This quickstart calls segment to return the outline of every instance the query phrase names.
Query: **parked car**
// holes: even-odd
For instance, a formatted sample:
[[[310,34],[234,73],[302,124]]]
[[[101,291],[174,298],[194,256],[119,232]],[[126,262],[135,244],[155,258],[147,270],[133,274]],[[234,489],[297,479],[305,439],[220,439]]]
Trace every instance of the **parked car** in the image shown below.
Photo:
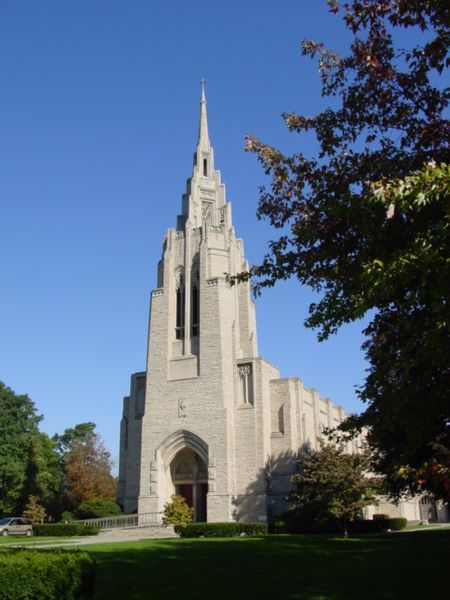
[[[33,534],[33,530],[32,521],[26,518],[20,517],[8,517],[0,519],[0,535],[3,536],[13,535],[32,536]]]

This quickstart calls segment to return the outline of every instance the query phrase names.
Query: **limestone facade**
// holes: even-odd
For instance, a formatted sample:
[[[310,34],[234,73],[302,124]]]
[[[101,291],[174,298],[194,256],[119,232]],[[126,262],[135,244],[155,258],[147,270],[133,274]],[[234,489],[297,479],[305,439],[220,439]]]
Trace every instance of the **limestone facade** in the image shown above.
[[[231,205],[227,200],[220,173],[214,166],[214,154],[209,140],[204,90],[200,105],[200,126],[192,176],[188,181],[176,227],[168,230],[157,272],[157,287],[151,293],[148,346],[146,372],[132,374],[130,395],[124,399],[121,433],[119,479],[119,500],[126,513],[159,513],[174,492],[181,493],[193,507],[195,520],[221,521],[238,520],[261,521],[285,508],[283,497],[291,490],[290,478],[296,467],[295,456],[304,443],[316,448],[322,429],[337,425],[346,416],[343,408],[320,396],[317,390],[306,388],[298,377],[281,379],[278,368],[259,356],[254,302],[251,298],[249,283],[230,287],[226,279],[226,273],[234,274],[247,268],[243,241],[236,237],[232,219]],[[360,441],[349,442],[348,451],[357,451]]]

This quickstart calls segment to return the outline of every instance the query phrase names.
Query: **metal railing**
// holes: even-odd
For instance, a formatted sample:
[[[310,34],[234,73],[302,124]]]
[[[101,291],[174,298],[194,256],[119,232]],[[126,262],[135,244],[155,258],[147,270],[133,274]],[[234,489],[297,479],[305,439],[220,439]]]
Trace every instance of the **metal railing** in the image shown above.
[[[158,512],[156,513],[146,513],[123,515],[98,518],[87,519],[72,521],[74,523],[89,525],[96,525],[102,529],[127,528],[138,527],[142,527],[161,526],[161,517],[162,513]]]

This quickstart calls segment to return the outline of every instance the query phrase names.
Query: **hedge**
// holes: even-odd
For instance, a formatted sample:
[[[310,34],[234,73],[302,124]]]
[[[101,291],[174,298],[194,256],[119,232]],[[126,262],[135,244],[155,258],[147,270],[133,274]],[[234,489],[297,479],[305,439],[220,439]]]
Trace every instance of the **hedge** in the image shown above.
[[[288,518],[285,514],[276,518],[269,523],[269,533],[326,533],[330,534],[337,533],[342,533],[342,527],[339,527],[336,522],[323,523],[320,527]],[[403,518],[397,518],[382,517],[370,520],[365,520],[361,519],[349,522],[347,526],[347,531],[354,534],[365,533],[380,533],[389,530],[397,531],[405,528],[407,524],[407,520]]]
[[[384,514],[380,513],[378,514],[373,514],[373,520],[385,520],[390,518],[388,514]]]
[[[383,532],[390,529],[389,523],[389,519],[366,519],[368,520],[359,519],[348,523],[348,533],[376,533]]]
[[[342,526],[335,520],[331,520],[327,522],[317,523],[304,517],[295,511],[287,511],[280,515],[279,515],[269,522],[269,533],[314,534],[320,533],[327,534],[338,534],[343,532]]]
[[[404,529],[407,525],[407,518],[389,518],[385,519],[365,520],[358,520],[348,523],[348,531],[351,533],[375,533],[390,530],[398,531]]]
[[[43,524],[37,524],[33,526],[34,535],[39,536],[76,536],[97,535],[100,531],[100,527],[96,525],[87,525],[75,523],[58,523],[54,524],[48,523]]]
[[[250,523],[228,522],[222,523],[190,523],[186,525],[175,525],[174,530],[178,534],[183,538],[214,537],[231,537],[245,535],[262,535],[267,533],[267,523]]]
[[[397,531],[406,528],[407,524],[407,519],[405,518],[390,518],[389,521],[389,528],[392,530]]]
[[[0,549],[0,599],[12,599],[67,600],[90,597],[94,593],[95,571],[95,561],[87,552],[60,550],[8,549]]]

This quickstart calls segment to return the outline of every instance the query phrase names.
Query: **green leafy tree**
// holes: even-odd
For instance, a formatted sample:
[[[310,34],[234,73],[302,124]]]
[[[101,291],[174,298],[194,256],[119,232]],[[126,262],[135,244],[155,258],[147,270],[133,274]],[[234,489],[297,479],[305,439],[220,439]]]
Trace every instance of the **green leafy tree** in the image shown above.
[[[380,491],[380,486],[376,479],[368,477],[369,462],[365,454],[346,454],[340,447],[329,444],[322,444],[319,450],[304,450],[301,454],[298,462],[299,466],[299,474],[292,476],[292,482],[297,487],[286,499],[294,504],[287,513],[288,521],[302,531],[321,531],[328,527],[338,527],[341,531],[345,531],[348,522],[360,517],[363,508],[368,505],[377,503],[376,494]]]
[[[21,493],[21,505],[24,506],[30,496],[37,497],[43,505],[49,514],[55,517],[59,514],[61,497],[63,472],[55,444],[47,435],[41,432],[30,435],[27,460],[25,470],[25,477]]]
[[[191,522],[193,517],[193,509],[187,505],[185,498],[180,495],[171,495],[171,501],[166,503],[164,507],[162,521],[164,527],[171,525],[179,525],[184,526]]]
[[[391,490],[397,495],[406,487],[415,493],[427,490],[446,501],[450,501],[450,455],[442,450],[449,445],[449,408],[448,395],[449,383],[448,350],[450,346],[448,301],[445,297],[445,289],[449,287],[450,226],[449,211],[450,169],[448,165],[430,162],[422,170],[404,178],[381,182],[373,186],[373,196],[367,200],[388,208],[390,220],[394,220],[397,213],[399,226],[393,224],[392,233],[402,235],[403,221],[407,222],[412,234],[397,252],[379,253],[377,258],[364,266],[367,286],[374,294],[383,293],[388,298],[397,299],[395,304],[381,306],[366,330],[367,338],[363,346],[371,367],[360,396],[369,406],[362,415],[350,417],[343,427],[343,431],[366,430],[377,468],[386,474]],[[409,291],[400,296],[399,288]]]
[[[23,489],[26,481],[30,450],[32,439],[39,434],[38,425],[42,417],[36,414],[36,410],[34,404],[27,395],[17,395],[0,381],[0,514],[12,514],[20,512],[23,495]]]
[[[324,340],[342,325],[370,315],[364,348],[369,364],[368,377],[358,393],[367,406],[363,414],[348,421],[346,430],[355,433],[367,426],[374,453],[374,467],[387,474],[393,495],[417,488],[412,478],[400,476],[404,468],[419,471],[425,465],[437,461],[436,445],[450,447],[449,362],[446,353],[449,346],[449,188],[448,175],[450,126],[445,114],[448,107],[448,91],[443,88],[443,77],[448,67],[450,4],[436,0],[353,0],[340,7],[336,0],[329,0],[331,12],[343,15],[344,23],[354,36],[348,55],[341,56],[312,40],[302,42],[304,56],[318,57],[323,97],[332,99],[331,105],[315,115],[284,114],[288,129],[302,137],[314,134],[320,147],[315,157],[302,152],[289,156],[255,138],[247,138],[246,150],[256,153],[271,183],[260,191],[258,218],[266,218],[279,231],[262,263],[231,280],[253,278],[256,292],[292,276],[322,295],[320,300],[312,305],[305,325],[318,329],[319,340]],[[397,44],[395,38],[401,29],[410,33],[410,48],[406,38]],[[428,489],[439,495],[446,486],[435,486],[428,477]]]
[[[62,511],[60,517],[60,521],[67,523],[76,520],[76,518],[74,514],[72,512],[68,511]]]
[[[78,442],[85,445],[96,436],[95,429],[96,425],[92,422],[86,422],[75,425],[73,428],[66,428],[62,435],[56,434],[52,438],[60,454],[63,455],[70,450],[74,443]]]
[[[120,507],[116,502],[109,500],[102,500],[97,498],[96,499],[83,502],[77,509],[77,517],[80,519],[87,519],[121,515],[122,511]]]

